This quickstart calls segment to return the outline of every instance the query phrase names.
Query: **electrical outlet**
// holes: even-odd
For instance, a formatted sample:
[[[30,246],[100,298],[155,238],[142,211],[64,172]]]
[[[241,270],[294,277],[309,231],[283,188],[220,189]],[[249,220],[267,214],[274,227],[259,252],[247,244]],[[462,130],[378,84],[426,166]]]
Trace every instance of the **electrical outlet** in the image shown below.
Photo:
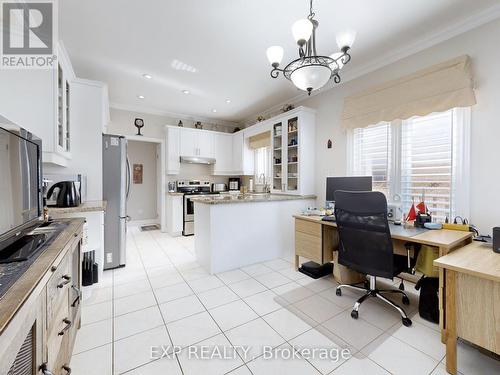
[[[112,263],[112,253],[107,253],[106,256],[106,262],[108,263]]]

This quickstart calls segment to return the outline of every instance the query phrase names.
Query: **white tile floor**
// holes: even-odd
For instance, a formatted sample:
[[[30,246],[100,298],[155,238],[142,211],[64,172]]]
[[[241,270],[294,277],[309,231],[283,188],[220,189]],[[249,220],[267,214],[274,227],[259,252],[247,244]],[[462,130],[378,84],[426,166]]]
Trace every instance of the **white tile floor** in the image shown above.
[[[98,285],[85,288],[82,312],[82,326],[78,333],[71,364],[74,375],[112,375],[125,373],[130,375],[177,374],[285,375],[301,374],[445,374],[444,359],[445,353],[437,326],[421,319],[416,312],[417,295],[411,292],[411,305],[407,311],[414,322],[411,328],[403,327],[398,313],[375,300],[366,301],[360,308],[360,318],[354,321],[349,315],[358,293],[345,290],[341,298],[335,295],[336,284],[332,278],[313,280],[295,271],[292,264],[284,259],[277,259],[212,276],[197,264],[193,255],[194,237],[173,238],[159,231],[143,232],[131,227],[128,236],[126,268],[106,272]],[[500,362],[486,356],[470,346],[459,343],[458,368],[462,375],[500,374]],[[263,347],[267,345],[282,353],[317,348],[348,349],[352,357],[335,361],[318,358],[305,358],[298,354],[289,359],[264,359]],[[224,348],[232,355],[231,359],[197,359],[189,356],[189,345]],[[151,359],[151,346],[168,346],[173,344],[184,348],[170,358]]]

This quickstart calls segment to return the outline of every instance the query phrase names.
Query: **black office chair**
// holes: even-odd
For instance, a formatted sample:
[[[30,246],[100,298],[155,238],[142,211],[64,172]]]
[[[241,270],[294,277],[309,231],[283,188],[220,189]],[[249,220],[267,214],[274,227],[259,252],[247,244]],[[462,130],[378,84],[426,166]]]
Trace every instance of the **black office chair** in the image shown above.
[[[403,309],[395,303],[382,295],[386,293],[402,293],[402,303],[409,306],[409,299],[405,292],[399,289],[381,290],[376,289],[376,277],[392,278],[408,269],[408,257],[393,254],[393,246],[387,216],[387,202],[384,194],[377,192],[359,192],[337,191],[333,194],[335,198],[335,210],[336,220],[339,236],[339,247],[338,262],[343,265],[354,270],[367,275],[369,282],[365,282],[363,286],[342,284],[337,287],[336,294],[341,297],[341,288],[349,288],[366,292],[355,304],[351,313],[352,318],[357,319],[360,304],[369,297],[376,297],[394,307],[402,315],[402,323],[406,326],[411,326],[412,323]]]

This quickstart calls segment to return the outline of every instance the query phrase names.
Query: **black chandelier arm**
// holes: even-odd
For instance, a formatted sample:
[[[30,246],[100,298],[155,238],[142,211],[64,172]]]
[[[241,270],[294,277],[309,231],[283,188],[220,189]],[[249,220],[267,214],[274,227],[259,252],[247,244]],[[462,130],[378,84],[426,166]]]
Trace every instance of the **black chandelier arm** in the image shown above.
[[[273,68],[270,73],[271,77],[274,78],[278,78],[279,76],[279,72],[284,73],[284,70],[282,69],[276,68],[278,67],[273,67]]]
[[[350,62],[351,58],[351,55],[347,52],[345,52],[343,56],[342,55],[341,60],[344,65]]]
[[[334,71],[336,72],[332,73],[332,76],[334,83],[339,84],[341,82],[341,78],[338,72],[339,71]]]

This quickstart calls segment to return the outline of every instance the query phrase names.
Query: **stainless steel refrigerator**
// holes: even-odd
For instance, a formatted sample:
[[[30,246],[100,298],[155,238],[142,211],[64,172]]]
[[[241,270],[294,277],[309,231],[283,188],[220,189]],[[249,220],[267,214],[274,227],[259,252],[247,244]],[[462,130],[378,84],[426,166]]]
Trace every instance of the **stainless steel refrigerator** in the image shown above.
[[[104,269],[111,269],[124,266],[126,261],[126,237],[128,216],[127,215],[127,200],[130,187],[130,168],[127,156],[127,140],[122,136],[103,134],[103,198],[107,203],[104,224]]]

